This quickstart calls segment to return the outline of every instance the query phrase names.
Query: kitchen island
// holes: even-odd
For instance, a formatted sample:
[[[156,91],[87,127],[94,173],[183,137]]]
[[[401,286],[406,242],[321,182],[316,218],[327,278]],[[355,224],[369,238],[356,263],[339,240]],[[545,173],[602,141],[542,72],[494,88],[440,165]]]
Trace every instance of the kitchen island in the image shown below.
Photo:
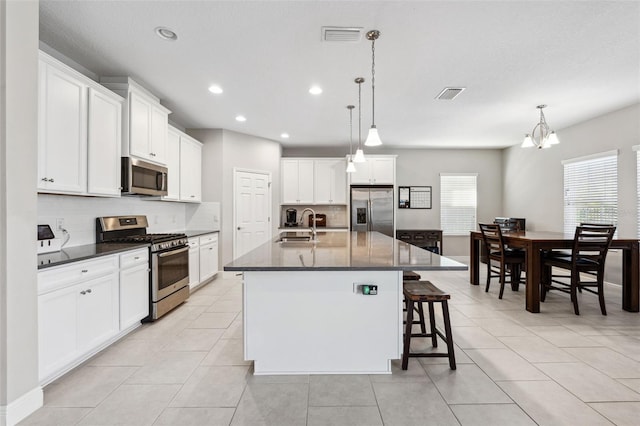
[[[297,241],[293,238],[278,239],[264,244],[225,266],[224,271],[243,271],[243,297],[244,359],[254,361],[254,374],[387,374],[391,372],[391,360],[400,358],[402,349],[402,271],[467,270],[466,265],[376,232],[343,232],[339,233],[319,233],[316,242]]]

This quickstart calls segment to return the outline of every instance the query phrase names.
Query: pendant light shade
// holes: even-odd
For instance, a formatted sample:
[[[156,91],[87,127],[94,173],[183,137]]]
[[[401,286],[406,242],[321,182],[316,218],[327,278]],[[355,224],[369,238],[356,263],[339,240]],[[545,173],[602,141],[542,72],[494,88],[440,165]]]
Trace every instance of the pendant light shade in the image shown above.
[[[349,143],[349,148],[348,164],[346,170],[347,173],[351,173],[356,172],[356,169],[353,160],[352,143],[353,145],[353,129],[352,131],[353,119],[352,114],[354,107],[353,105],[348,105],[347,108],[349,111],[350,136]]]
[[[352,160],[356,163],[362,163],[366,161],[362,147],[361,128],[361,84],[365,81],[363,77],[359,77],[354,80],[358,85],[358,107],[359,111],[358,122],[358,147],[355,156]]]
[[[378,131],[375,124],[375,42],[379,37],[381,33],[377,30],[372,30],[366,33],[366,38],[372,42],[372,112],[372,124],[365,142],[365,146],[378,146],[383,144],[379,136]]]

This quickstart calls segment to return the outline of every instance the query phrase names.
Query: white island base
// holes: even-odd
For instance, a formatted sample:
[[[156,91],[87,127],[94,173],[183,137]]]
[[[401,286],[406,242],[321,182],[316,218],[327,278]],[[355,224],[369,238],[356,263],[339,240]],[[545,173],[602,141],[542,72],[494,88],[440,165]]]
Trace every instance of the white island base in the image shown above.
[[[310,271],[244,271],[243,307],[244,331],[244,359],[254,361],[254,375],[297,374],[391,374],[391,360],[400,359],[402,347],[402,271],[396,270],[376,271],[356,270],[329,271],[314,270]],[[371,284],[378,286],[376,295],[364,295],[358,285]]]

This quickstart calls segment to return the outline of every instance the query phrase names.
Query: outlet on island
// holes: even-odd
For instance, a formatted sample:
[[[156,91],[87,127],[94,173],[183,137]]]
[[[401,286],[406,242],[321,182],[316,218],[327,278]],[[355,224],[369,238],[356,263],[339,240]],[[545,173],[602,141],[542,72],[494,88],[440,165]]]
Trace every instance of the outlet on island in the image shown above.
[[[358,294],[367,295],[377,295],[378,293],[378,285],[370,284],[354,284],[354,293]]]

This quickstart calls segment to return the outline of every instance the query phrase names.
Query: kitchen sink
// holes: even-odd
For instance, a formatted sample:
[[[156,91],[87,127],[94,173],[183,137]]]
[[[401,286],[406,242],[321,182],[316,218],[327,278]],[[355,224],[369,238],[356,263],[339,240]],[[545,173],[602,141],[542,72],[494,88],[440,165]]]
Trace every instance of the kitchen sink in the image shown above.
[[[311,235],[307,235],[305,236],[283,236],[276,240],[278,242],[311,242],[313,241]]]

